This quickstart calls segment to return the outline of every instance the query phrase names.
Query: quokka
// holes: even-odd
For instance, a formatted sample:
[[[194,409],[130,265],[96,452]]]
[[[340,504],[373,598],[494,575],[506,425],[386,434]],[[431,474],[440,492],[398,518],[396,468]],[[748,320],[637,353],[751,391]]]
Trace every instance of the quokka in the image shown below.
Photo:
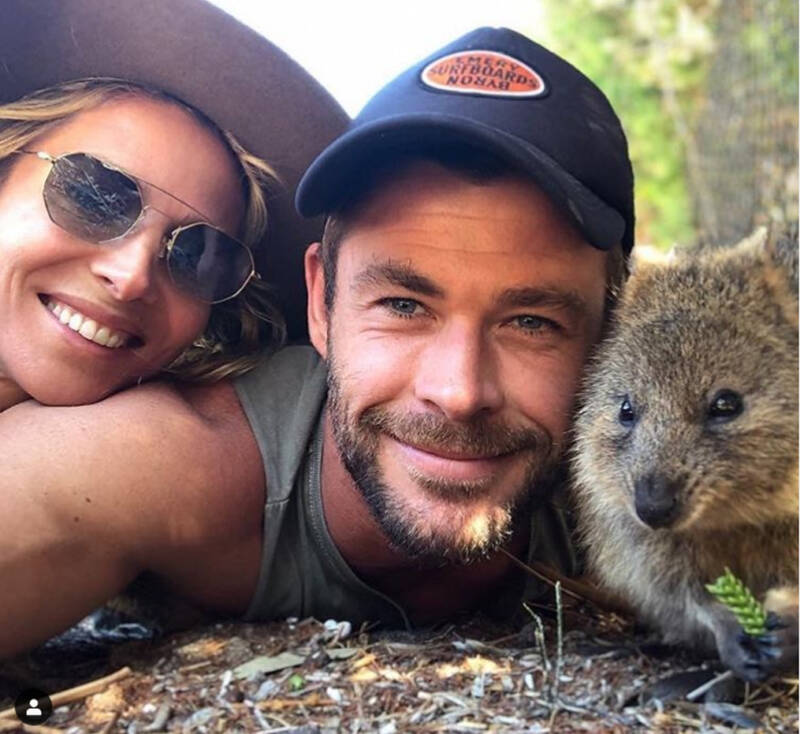
[[[577,418],[573,470],[580,533],[592,573],[607,588],[624,599],[670,643],[682,643],[718,654],[723,664],[745,680],[760,680],[772,674],[797,670],[798,582],[798,325],[797,233],[769,238],[763,229],[735,247],[693,254],[637,268],[622,293],[609,334],[589,368]],[[732,613],[704,588],[723,573],[728,566],[771,611],[765,635],[746,636]]]

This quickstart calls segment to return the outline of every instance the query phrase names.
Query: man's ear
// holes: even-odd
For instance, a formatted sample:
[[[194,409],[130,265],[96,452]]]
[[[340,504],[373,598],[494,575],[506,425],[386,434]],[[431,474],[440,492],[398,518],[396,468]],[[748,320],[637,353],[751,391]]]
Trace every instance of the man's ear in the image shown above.
[[[325,302],[325,275],[320,252],[321,244],[317,242],[310,245],[305,252],[304,263],[306,288],[308,293],[307,314],[309,333],[311,343],[323,358],[327,358],[328,312]]]

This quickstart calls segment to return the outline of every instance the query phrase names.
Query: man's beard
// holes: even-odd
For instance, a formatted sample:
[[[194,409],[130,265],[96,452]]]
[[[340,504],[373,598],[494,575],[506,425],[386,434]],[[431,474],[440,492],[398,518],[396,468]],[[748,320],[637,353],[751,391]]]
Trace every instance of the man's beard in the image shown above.
[[[341,376],[329,342],[328,349],[328,410],[338,450],[345,466],[377,522],[395,547],[422,564],[449,562],[468,564],[485,558],[509,540],[516,523],[549,497],[558,462],[557,452],[549,435],[541,428],[516,428],[481,417],[469,422],[454,423],[436,414],[396,414],[378,406],[367,409],[355,422],[351,417],[341,386]],[[453,532],[435,532],[423,513],[417,513],[402,501],[402,496],[385,482],[378,465],[379,440],[382,433],[403,443],[435,451],[462,453],[469,456],[496,457],[514,453],[527,454],[524,476],[515,492],[474,527],[458,512],[479,496],[493,480],[449,480],[443,477],[424,476],[407,467],[412,481],[431,495],[447,501],[452,510]],[[468,529],[461,526],[464,521],[472,526]]]

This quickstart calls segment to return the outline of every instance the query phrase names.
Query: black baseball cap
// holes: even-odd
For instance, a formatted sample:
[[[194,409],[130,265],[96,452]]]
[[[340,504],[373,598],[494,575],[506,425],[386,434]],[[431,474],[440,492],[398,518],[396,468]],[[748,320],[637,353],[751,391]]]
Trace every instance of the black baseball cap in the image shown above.
[[[542,190],[565,212],[592,245],[604,251],[619,241],[627,254],[634,244],[633,174],[624,131],[607,98],[595,84],[568,62],[522,35],[509,29],[485,27],[472,31],[416,64],[381,89],[349,125],[346,131],[312,162],[299,184],[296,199],[297,210],[306,217],[334,211],[346,200],[347,193],[374,161],[389,153],[461,143],[486,150],[532,177]]]

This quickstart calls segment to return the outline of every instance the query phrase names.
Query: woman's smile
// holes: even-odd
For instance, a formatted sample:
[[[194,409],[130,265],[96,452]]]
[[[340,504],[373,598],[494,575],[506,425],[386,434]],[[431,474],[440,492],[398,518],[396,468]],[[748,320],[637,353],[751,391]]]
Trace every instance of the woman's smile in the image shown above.
[[[128,346],[141,345],[144,341],[133,333],[134,327],[129,326],[127,330],[118,329],[108,323],[113,320],[119,320],[119,317],[103,314],[94,318],[63,302],[52,297],[42,296],[43,302],[48,309],[60,323],[87,340],[106,348],[115,349]]]

